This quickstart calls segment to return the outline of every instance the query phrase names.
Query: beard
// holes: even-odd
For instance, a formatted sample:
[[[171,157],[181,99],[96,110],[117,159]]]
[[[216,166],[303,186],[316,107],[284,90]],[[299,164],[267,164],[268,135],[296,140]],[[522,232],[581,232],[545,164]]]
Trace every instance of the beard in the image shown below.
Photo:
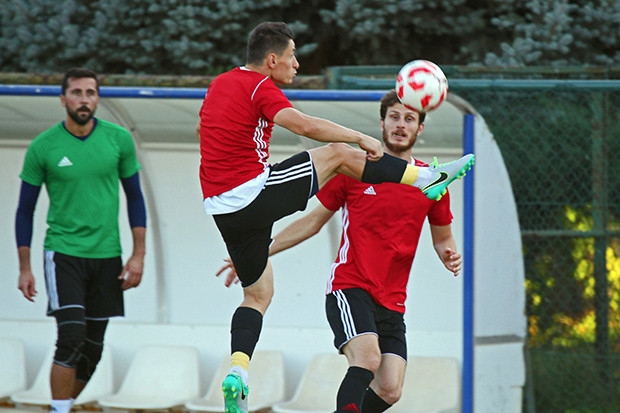
[[[414,135],[413,139],[408,140],[403,142],[396,142],[398,143],[391,142],[389,138],[390,134],[384,130],[383,133],[383,140],[385,145],[387,149],[396,154],[404,152],[411,150],[414,145],[416,141],[416,136]]]
[[[92,119],[94,115],[94,111],[92,111],[86,107],[81,107],[74,111],[67,109],[67,113],[72,120],[77,124],[82,126],[86,124]],[[88,113],[79,113],[79,111],[82,111],[87,109]]]

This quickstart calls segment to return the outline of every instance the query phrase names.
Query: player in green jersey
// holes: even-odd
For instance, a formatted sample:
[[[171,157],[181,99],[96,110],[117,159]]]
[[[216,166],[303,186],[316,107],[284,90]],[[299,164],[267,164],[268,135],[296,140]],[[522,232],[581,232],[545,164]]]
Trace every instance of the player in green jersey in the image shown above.
[[[123,290],[138,286],[142,278],[145,250],[146,210],[138,172],[140,168],[131,134],[122,127],[94,117],[99,100],[99,86],[96,74],[88,69],[72,68],[65,73],[59,98],[68,115],[65,120],[40,134],[28,147],[20,177],[22,181],[15,225],[19,262],[18,286],[27,300],[33,301],[37,293],[30,258],[34,210],[41,188],[45,184],[49,199],[47,219],[48,227],[44,243],[44,273],[48,299],[47,315],[55,317],[57,324],[57,341],[50,378],[51,392],[51,412],[68,413],[77,397],[90,379],[101,357],[105,332],[110,317],[124,316]],[[118,222],[119,206],[119,179],[126,195],[129,219],[133,238],[133,252],[123,266]]]

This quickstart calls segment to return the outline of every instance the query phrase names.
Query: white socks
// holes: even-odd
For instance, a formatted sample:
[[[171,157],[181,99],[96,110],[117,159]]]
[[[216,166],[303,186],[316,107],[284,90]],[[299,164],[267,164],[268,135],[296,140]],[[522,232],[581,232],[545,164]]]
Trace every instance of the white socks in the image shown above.
[[[425,187],[433,181],[433,173],[432,173],[430,168],[426,167],[419,167],[418,170],[418,176],[416,180],[412,185],[418,188],[423,188]]]
[[[234,373],[240,376],[242,380],[245,385],[248,385],[249,378],[248,371],[243,368],[239,366],[235,366],[231,368],[230,372]]]
[[[70,413],[72,407],[75,400],[73,399],[66,399],[64,400],[52,400],[51,402],[50,411],[53,413]]]

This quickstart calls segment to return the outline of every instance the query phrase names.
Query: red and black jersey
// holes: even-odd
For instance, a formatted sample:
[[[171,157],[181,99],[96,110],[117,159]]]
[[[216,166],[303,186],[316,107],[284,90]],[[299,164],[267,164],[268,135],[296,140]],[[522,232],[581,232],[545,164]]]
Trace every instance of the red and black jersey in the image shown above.
[[[453,218],[450,208],[449,191],[438,201],[429,200],[418,188],[396,183],[369,184],[360,182],[343,175],[337,175],[318,192],[317,197],[326,208],[333,211],[342,208],[342,234],[338,254],[332,267],[326,293],[349,288],[361,288],[370,294],[374,301],[391,310],[404,313],[408,279],[424,222],[427,217],[430,224],[442,226],[451,224]],[[417,166],[426,166],[423,162],[416,161]]]
[[[282,91],[269,77],[242,67],[238,67],[216,77],[210,85],[207,92],[200,111],[200,150],[201,154],[200,181],[204,198],[221,194],[238,186],[256,177],[269,166],[269,144],[274,124],[273,118],[281,109],[293,106]]]

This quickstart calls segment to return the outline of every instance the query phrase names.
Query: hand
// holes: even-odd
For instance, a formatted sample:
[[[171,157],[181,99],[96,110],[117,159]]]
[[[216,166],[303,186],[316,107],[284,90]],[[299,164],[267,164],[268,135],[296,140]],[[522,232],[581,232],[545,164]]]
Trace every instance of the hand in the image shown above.
[[[224,259],[226,264],[221,267],[216,273],[216,276],[219,277],[224,271],[228,270],[225,280],[224,285],[229,288],[233,283],[236,284],[240,282],[233,264],[231,259],[229,257]]]
[[[441,258],[446,268],[453,273],[455,277],[459,275],[462,267],[462,258],[461,254],[447,247],[443,252]]]
[[[367,159],[371,161],[375,161],[379,159],[383,156],[383,147],[380,141],[367,135],[363,135],[363,139],[359,143],[360,148],[366,151],[367,155]]]
[[[25,273],[20,273],[18,281],[18,288],[26,299],[34,303],[34,298],[37,294],[35,287],[35,280],[33,275],[30,271]]]
[[[143,258],[138,256],[131,256],[125,265],[118,279],[123,280],[121,287],[124,290],[137,287],[141,282],[143,271]]]

